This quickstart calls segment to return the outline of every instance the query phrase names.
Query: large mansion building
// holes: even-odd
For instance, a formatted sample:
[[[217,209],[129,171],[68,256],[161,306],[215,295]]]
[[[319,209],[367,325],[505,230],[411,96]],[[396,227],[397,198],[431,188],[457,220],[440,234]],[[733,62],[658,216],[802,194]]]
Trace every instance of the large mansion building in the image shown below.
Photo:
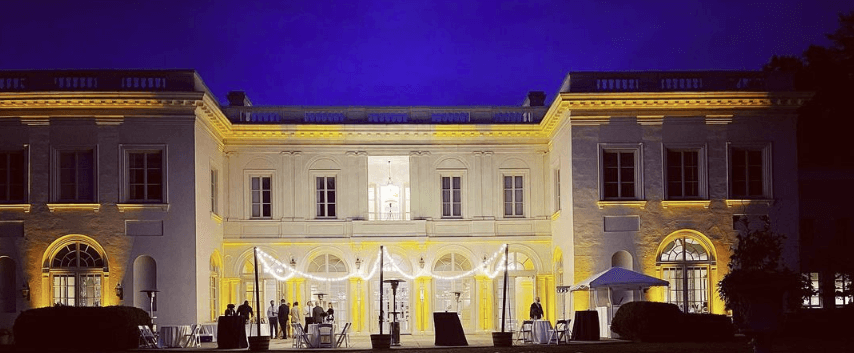
[[[795,111],[810,95],[793,91],[789,77],[759,72],[571,72],[554,98],[532,91],[520,106],[253,106],[247,94],[233,91],[221,104],[193,70],[95,70],[91,71],[0,71],[0,328],[10,328],[21,310],[58,304],[84,306],[131,305],[151,311],[151,291],[155,291],[157,324],[212,323],[230,304],[250,300],[255,289],[253,249],[258,248],[262,312],[271,300],[320,301],[358,334],[378,333],[379,290],[385,290],[383,311],[398,311],[403,333],[432,334],[434,311],[457,311],[467,333],[499,330],[503,287],[501,263],[505,243],[509,251],[508,320],[527,319],[529,304],[539,296],[547,319],[571,318],[575,310],[614,308],[632,299],[672,302],[687,312],[726,313],[715,287],[726,270],[741,218],[770,223],[772,230],[786,235],[785,264],[799,271],[799,205]],[[669,281],[671,286],[613,293],[557,293],[557,287],[574,284],[615,265]],[[393,300],[389,286],[379,286],[378,257],[384,256],[384,277],[402,280]]]

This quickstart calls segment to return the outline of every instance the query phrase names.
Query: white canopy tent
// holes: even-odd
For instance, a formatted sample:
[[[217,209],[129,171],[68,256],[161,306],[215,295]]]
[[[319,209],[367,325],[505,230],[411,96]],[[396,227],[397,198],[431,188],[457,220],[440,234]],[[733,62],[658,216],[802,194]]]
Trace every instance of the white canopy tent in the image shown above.
[[[607,316],[605,323],[605,327],[609,326],[610,320],[613,316],[613,304],[611,301],[611,295],[613,290],[638,290],[638,298],[643,298],[642,291],[646,288],[654,286],[669,286],[669,282],[624,268],[618,267],[611,267],[611,268],[591,276],[571,286],[557,286],[557,293],[567,293],[582,290],[588,290],[590,294],[589,306],[589,310],[593,310],[594,297],[594,293],[597,289],[606,288],[608,293]],[[606,335],[610,338],[610,330],[606,330]],[[569,306],[572,307],[571,301]]]

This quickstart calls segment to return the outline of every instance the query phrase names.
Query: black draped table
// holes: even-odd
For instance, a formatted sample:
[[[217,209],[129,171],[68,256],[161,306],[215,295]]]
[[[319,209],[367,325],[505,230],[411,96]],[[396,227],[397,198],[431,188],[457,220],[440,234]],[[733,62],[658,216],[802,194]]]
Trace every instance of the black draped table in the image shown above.
[[[575,311],[575,318],[573,321],[572,340],[589,341],[598,341],[600,337],[599,330],[599,320],[597,311],[593,310],[594,311]]]
[[[224,349],[247,348],[248,344],[243,318],[239,316],[220,316],[217,323],[217,341],[219,349]]]
[[[466,338],[458,315],[454,312],[434,312],[433,315],[434,321],[435,343],[436,346],[468,346]]]

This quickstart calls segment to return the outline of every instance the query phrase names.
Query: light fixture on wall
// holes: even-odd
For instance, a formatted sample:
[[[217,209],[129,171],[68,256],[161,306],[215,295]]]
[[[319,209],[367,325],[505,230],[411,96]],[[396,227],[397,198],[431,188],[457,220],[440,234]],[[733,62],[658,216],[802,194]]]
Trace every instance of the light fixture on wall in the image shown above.
[[[361,259],[357,257],[355,261],[356,270],[359,270],[361,265],[362,261]]]
[[[21,290],[22,297],[26,300],[29,301],[30,299],[30,288],[28,284],[29,283],[25,281]]]
[[[290,263],[291,267],[296,267],[296,262],[294,258],[292,257],[291,256]]]
[[[422,255],[419,260],[419,264],[420,268],[422,268],[423,269],[425,265],[425,261]]]
[[[115,289],[115,293],[119,300],[123,300],[123,290],[122,283],[120,282],[116,285]]]

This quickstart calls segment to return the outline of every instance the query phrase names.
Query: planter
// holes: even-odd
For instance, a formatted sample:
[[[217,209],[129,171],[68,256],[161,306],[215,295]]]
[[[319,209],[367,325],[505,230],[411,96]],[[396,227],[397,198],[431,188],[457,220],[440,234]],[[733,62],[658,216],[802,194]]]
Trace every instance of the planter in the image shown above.
[[[494,347],[512,347],[512,338],[513,332],[492,332],[492,338]]]
[[[376,350],[385,350],[390,349],[391,338],[391,334],[371,334],[370,336],[371,340],[372,348]]]
[[[249,351],[265,351],[269,350],[270,336],[251,336],[248,338],[249,346]]]

